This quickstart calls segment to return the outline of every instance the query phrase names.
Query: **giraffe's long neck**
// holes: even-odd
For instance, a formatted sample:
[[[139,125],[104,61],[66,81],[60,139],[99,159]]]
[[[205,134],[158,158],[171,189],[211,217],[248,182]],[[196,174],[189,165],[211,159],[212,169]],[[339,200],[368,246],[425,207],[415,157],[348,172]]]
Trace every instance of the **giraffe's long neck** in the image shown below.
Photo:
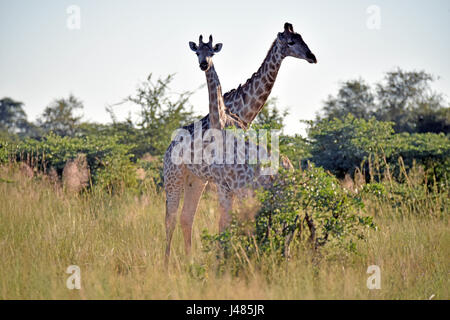
[[[282,62],[285,56],[281,51],[276,40],[275,40],[261,66],[244,85],[243,85],[224,94],[224,101],[226,106],[232,114],[234,114],[247,125],[251,123],[263,107],[272,89]]]
[[[214,65],[210,65],[212,66],[206,71],[206,77],[208,89],[209,97],[209,110],[210,128],[223,129],[225,125],[226,119],[225,106],[222,94],[221,85],[217,74],[215,70]]]

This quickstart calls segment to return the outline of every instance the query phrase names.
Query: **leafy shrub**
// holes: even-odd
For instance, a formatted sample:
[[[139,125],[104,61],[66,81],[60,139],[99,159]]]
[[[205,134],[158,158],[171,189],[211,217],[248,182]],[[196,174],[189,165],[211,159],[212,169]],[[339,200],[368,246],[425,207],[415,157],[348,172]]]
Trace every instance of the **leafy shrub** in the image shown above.
[[[92,184],[112,192],[116,189],[121,191],[125,187],[133,188],[137,186],[136,173],[136,166],[131,161],[132,155],[130,151],[133,145],[118,144],[118,137],[93,136],[79,137],[63,137],[50,133],[41,140],[27,139],[16,145],[10,145],[3,147],[1,153],[6,153],[13,157],[18,161],[23,161],[43,172],[46,172],[52,168],[60,175],[68,161],[76,159],[79,154],[84,154],[91,174]]]
[[[257,234],[259,242],[263,247],[269,245],[273,248],[285,250],[296,233],[299,240],[308,240],[315,249],[331,241],[336,241],[342,244],[352,241],[353,237],[362,238],[363,234],[359,232],[359,226],[366,226],[375,227],[370,217],[364,217],[361,213],[363,205],[360,199],[354,196],[341,187],[337,179],[322,169],[312,166],[303,171],[299,170],[283,172],[279,181],[271,188],[260,193],[259,196],[262,206],[257,218]]]
[[[160,78],[154,81],[150,73],[146,80],[140,83],[134,94],[127,97],[123,102],[135,104],[139,108],[138,113],[138,120],[134,123],[129,119],[125,122],[117,122],[114,114],[113,109],[109,109],[113,122],[112,129],[116,132],[120,132],[126,140],[134,142],[133,153],[140,157],[149,152],[152,156],[163,156],[171,141],[172,134],[176,129],[200,119],[194,115],[192,106],[188,100],[194,92],[188,91],[180,93],[176,93],[170,90],[170,85],[173,80],[174,76],[170,75],[164,78]]]
[[[354,118],[351,114],[344,119],[322,120],[310,126],[308,131],[311,147],[311,161],[342,178],[347,172],[351,174],[362,165],[368,179],[375,169],[380,178],[383,174],[388,164],[391,169],[391,173],[397,178],[401,178],[401,170],[398,158],[402,158],[406,169],[411,168],[414,161],[423,166],[428,175],[428,180],[431,181],[434,177],[439,181],[448,181],[450,166],[450,139],[448,135],[431,133],[415,134],[402,133],[394,134],[392,123],[378,121],[372,118],[368,120]]]
[[[279,145],[280,143],[280,153],[288,157],[296,169],[297,168],[303,167],[307,166],[307,161],[311,156],[310,151],[311,147],[307,140],[300,135],[296,134],[293,136],[285,135],[281,135]]]
[[[6,141],[1,140],[0,143],[0,164],[4,164],[8,162],[9,160],[10,152],[9,154],[9,149],[11,149],[10,143]]]
[[[153,157],[147,154],[142,158],[138,160],[138,166],[144,170],[145,174],[144,183],[148,183],[155,187],[156,191],[161,191],[163,187],[163,180],[164,182],[163,173],[163,164],[162,157]]]
[[[309,243],[315,249],[328,244],[333,244],[350,251],[355,249],[355,240],[364,238],[364,231],[367,227],[376,228],[371,217],[363,215],[361,211],[363,207],[362,201],[341,187],[337,179],[320,168],[311,165],[305,170],[281,171],[276,182],[271,188],[257,192],[261,205],[255,219],[253,231],[249,231],[248,222],[240,222],[235,218],[229,230],[217,235],[210,235],[204,231],[203,240],[206,249],[210,251],[212,243],[219,243],[226,256],[240,257],[244,254],[249,257],[255,255],[275,254],[280,257],[288,254],[290,247],[303,243]]]
[[[322,120],[309,127],[308,134],[311,145],[311,161],[327,170],[331,171],[339,177],[343,177],[347,173],[353,173],[355,169],[360,167],[361,163],[368,160],[371,155],[380,155],[390,151],[385,149],[389,146],[390,139],[393,133],[392,123],[376,121],[374,118],[367,120],[354,118],[351,114],[344,119]]]

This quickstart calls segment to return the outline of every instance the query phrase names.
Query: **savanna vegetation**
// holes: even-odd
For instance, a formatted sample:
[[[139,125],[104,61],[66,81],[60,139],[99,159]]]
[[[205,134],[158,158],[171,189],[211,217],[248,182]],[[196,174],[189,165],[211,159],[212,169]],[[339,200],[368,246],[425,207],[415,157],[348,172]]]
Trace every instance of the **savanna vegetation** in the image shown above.
[[[212,187],[203,195],[194,224],[192,257],[184,256],[181,229],[175,232],[169,266],[164,265],[165,230],[164,226],[165,200],[162,185],[162,157],[175,129],[198,118],[189,102],[190,92],[172,94],[169,88],[172,76],[154,81],[150,75],[125,101],[137,105],[137,120],[118,121],[112,107],[107,109],[112,118],[109,124],[84,122],[81,113],[84,103],[73,95],[53,100],[35,122],[28,121],[22,102],[6,97],[0,100],[0,298],[5,299],[81,299],[126,298],[173,299],[449,299],[450,239],[449,227],[450,109],[445,97],[430,88],[434,77],[424,72],[397,70],[387,73],[384,79],[372,86],[361,79],[344,81],[336,95],[328,97],[316,119],[308,122],[307,136],[289,135],[283,132],[284,120],[288,113],[279,108],[275,99],[269,100],[253,127],[281,129],[280,150],[294,163],[294,171],[280,171],[278,181],[269,190],[258,190],[255,197],[236,204],[232,226],[226,232],[218,234],[217,199]],[[81,290],[68,290],[66,268],[75,264],[81,268]],[[367,286],[367,267],[378,265],[381,271],[381,289],[369,290]]]

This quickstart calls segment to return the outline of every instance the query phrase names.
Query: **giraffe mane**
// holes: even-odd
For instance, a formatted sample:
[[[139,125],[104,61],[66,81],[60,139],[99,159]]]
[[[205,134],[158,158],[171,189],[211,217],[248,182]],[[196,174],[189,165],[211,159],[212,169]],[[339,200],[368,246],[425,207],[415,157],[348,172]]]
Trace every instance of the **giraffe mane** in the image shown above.
[[[254,72],[250,78],[248,78],[244,84],[239,84],[238,88],[234,88],[223,95],[225,99],[225,97],[230,95],[236,92],[237,91],[241,91],[243,87],[244,88],[247,87],[252,80],[260,73],[262,66],[265,62],[268,57],[269,52],[271,52],[276,44],[276,41],[278,40],[275,39],[272,44],[269,50],[267,51],[266,56],[261,65],[256,72]]]

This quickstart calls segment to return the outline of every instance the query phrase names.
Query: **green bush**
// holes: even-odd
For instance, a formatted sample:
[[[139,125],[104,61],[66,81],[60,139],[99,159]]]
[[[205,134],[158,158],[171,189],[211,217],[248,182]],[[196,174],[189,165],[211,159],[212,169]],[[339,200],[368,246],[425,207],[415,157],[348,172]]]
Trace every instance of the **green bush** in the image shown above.
[[[76,158],[78,154],[85,154],[90,171],[92,184],[105,189],[111,192],[118,188],[122,190],[126,187],[132,188],[137,186],[136,171],[136,166],[130,159],[134,156],[129,152],[134,146],[117,143],[119,137],[113,136],[110,137],[102,136],[71,137],[67,136],[63,137],[50,133],[41,140],[27,139],[15,145],[6,145],[1,148],[0,154],[6,154],[10,157],[14,158],[18,161],[23,161],[43,172],[48,172],[51,168],[55,169],[58,174],[61,175],[65,165],[68,161]]]
[[[388,164],[395,178],[401,178],[401,171],[399,163],[399,158],[403,159],[405,168],[408,169],[412,167],[414,161],[423,166],[428,175],[429,182],[435,177],[438,181],[448,181],[450,166],[450,140],[448,135],[432,133],[412,134],[404,133],[394,134],[392,123],[378,121],[372,118],[368,120],[354,118],[351,114],[344,119],[322,120],[310,126],[308,132],[311,150],[311,156],[310,160],[318,166],[330,171],[340,178],[344,177],[347,173],[353,174],[356,168],[363,168],[366,173],[366,179],[377,174],[377,178],[381,178]]]
[[[360,167],[362,163],[368,160],[371,155],[375,155],[380,156],[385,153],[390,151],[390,140],[394,132],[392,128],[393,124],[389,122],[381,122],[377,121],[373,118],[368,120],[358,119],[349,114],[345,119],[322,120],[310,126],[308,130],[308,135],[311,146],[311,161],[317,165],[336,174],[339,177],[344,177],[346,173],[353,173],[355,169]]]
[[[300,135],[296,134],[292,136],[286,135],[281,135],[279,143],[280,145],[280,153],[288,157],[289,160],[291,161],[295,168],[305,167],[307,164],[307,159],[311,158],[310,149],[311,147],[307,140]]]
[[[1,140],[0,143],[0,164],[4,164],[8,163],[10,154],[9,151],[9,150],[11,147],[9,142]]]
[[[155,190],[159,192],[163,189],[163,180],[164,182],[163,173],[163,162],[162,157],[153,157],[146,154],[143,158],[139,159],[137,163],[139,167],[144,170],[145,174],[144,180],[141,183],[146,184],[153,186]]]
[[[271,188],[257,192],[261,206],[255,218],[253,231],[249,231],[248,222],[239,222],[235,218],[229,230],[217,235],[211,235],[204,231],[202,239],[206,250],[211,250],[211,244],[218,243],[226,256],[242,259],[243,252],[247,257],[271,254],[281,257],[287,255],[291,247],[309,243],[314,250],[331,243],[347,251],[355,251],[355,240],[364,238],[364,232],[368,227],[375,228],[372,218],[362,213],[363,203],[359,198],[351,194],[341,187],[337,179],[320,168],[310,165],[307,170],[282,171],[279,175],[277,181]]]
[[[287,171],[280,174],[280,179],[272,187],[259,193],[259,199],[262,205],[256,220],[256,231],[258,242],[262,248],[287,249],[293,239],[309,241],[315,249],[329,242],[335,242],[351,246],[354,239],[363,237],[360,227],[367,226],[374,227],[371,218],[363,216],[361,211],[363,205],[360,199],[341,187],[338,180],[321,168],[310,165],[308,169],[304,170]]]

